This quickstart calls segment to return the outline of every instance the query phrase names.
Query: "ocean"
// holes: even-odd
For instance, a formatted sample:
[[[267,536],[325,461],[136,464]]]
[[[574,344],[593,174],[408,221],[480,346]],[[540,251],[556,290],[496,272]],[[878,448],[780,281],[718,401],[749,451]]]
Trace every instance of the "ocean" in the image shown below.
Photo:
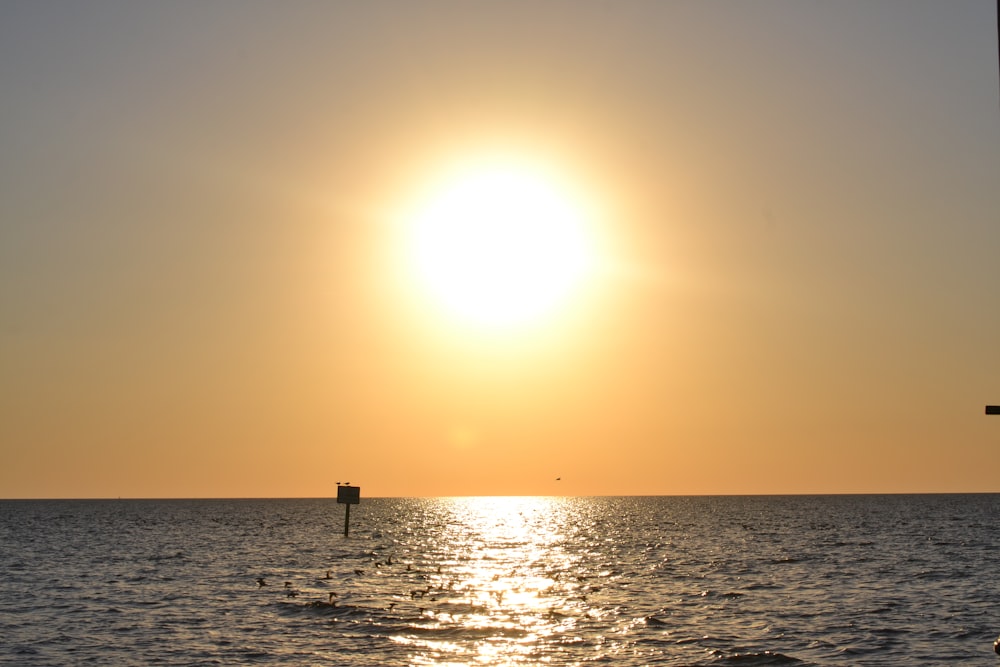
[[[331,499],[221,500],[65,500],[0,502],[0,665],[987,665],[998,663],[992,645],[1000,631],[1000,495],[873,495],[869,496],[366,498],[352,508],[350,537],[343,536],[344,507]]]

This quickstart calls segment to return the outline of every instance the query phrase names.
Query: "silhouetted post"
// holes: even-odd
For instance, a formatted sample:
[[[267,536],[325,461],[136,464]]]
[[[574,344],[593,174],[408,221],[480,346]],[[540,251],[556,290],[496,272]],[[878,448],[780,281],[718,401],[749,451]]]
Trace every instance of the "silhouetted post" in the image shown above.
[[[1000,415],[1000,405],[985,405],[985,415]],[[998,12],[998,40],[1000,40],[1000,0],[998,0],[997,6]],[[993,647],[995,652],[1000,656],[1000,637],[994,643]],[[999,41],[997,45],[1000,45]]]
[[[349,528],[350,508],[352,504],[359,504],[360,500],[360,487],[354,486],[347,484],[342,485],[338,483],[338,489],[337,502],[340,504],[345,504],[345,513],[344,534],[345,538],[349,536]]]

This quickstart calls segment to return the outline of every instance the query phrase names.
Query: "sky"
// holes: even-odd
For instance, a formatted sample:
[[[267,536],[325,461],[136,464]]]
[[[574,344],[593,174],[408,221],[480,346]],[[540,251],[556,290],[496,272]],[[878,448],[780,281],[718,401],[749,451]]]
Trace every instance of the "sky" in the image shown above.
[[[984,416],[984,404],[1000,402],[1000,115],[996,4],[990,0],[885,2],[550,0],[543,2],[131,2],[4,2],[0,12],[0,497],[327,497],[348,480],[365,496],[612,495],[999,492],[1000,418]],[[546,311],[517,327],[485,326],[443,311],[412,269],[410,226],[418,209],[472,163],[497,159],[540,167],[581,214],[596,259],[586,279]]]

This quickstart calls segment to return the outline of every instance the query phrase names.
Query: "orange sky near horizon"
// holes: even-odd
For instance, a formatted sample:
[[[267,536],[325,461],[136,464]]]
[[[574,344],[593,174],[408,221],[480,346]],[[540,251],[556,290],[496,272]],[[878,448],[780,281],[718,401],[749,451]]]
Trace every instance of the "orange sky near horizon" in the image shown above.
[[[1000,492],[993,465],[1000,440],[1000,419],[983,416],[984,403],[1000,403],[1000,187],[1000,139],[995,2],[930,3],[485,2],[257,3],[134,6],[101,0],[86,6],[15,4],[0,8],[0,224],[0,497],[318,497],[335,495],[337,480],[360,484],[363,496]],[[548,166],[590,208],[601,269],[553,314],[514,330],[476,328],[434,313],[407,270],[400,222],[434,177],[449,165],[499,153]]]

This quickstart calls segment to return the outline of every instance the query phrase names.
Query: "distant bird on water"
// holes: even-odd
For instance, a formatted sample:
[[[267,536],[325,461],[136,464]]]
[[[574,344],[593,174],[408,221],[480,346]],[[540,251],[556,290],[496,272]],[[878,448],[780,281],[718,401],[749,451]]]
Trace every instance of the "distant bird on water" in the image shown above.
[[[259,578],[256,578],[256,584],[257,582],[259,588],[267,585],[265,580],[261,577],[257,577]]]
[[[555,481],[561,481],[561,477],[557,477]]]

